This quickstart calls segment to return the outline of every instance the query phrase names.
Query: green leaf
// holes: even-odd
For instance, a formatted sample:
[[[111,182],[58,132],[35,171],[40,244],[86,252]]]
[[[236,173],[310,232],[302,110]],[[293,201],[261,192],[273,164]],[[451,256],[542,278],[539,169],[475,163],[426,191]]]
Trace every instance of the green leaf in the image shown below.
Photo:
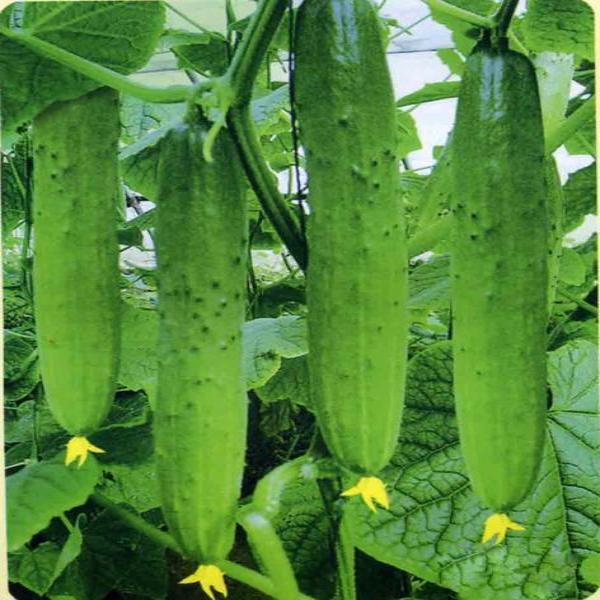
[[[286,487],[281,497],[281,508],[274,521],[274,525],[281,540],[286,553],[290,559],[301,589],[309,591],[311,596],[321,600],[329,600],[334,597],[335,579],[335,560],[332,554],[329,540],[330,532],[330,520],[324,509],[317,483],[313,480],[307,479],[295,481]]]
[[[39,381],[39,372],[36,347],[33,340],[26,339],[7,330],[4,337],[4,389],[6,402],[14,402],[23,399],[31,393]]]
[[[398,110],[397,113],[397,124],[399,136],[398,153],[398,158],[403,158],[413,151],[421,148],[422,146],[419,138],[415,120],[409,112]]]
[[[435,52],[440,59],[448,68],[453,75],[462,76],[465,62],[461,55],[454,49],[442,49]]]
[[[158,160],[163,139],[177,120],[168,123],[148,133],[137,141],[121,150],[119,154],[122,175],[124,180],[129,187],[150,200],[155,201],[157,196],[156,187],[156,180]]]
[[[563,250],[560,258],[559,271],[559,280],[564,283],[571,286],[580,286],[586,281],[586,266],[582,258],[576,251],[571,248],[563,248]]]
[[[596,586],[600,586],[600,554],[594,554],[584,559],[580,566],[580,572],[582,577],[588,582]]]
[[[243,349],[247,388],[251,389],[263,386],[280,368],[282,358],[292,358],[301,356],[307,353],[306,324],[304,319],[293,316],[285,316],[273,319],[269,318],[256,319],[243,324]]]
[[[229,62],[229,51],[227,42],[221,34],[214,32],[193,32],[169,29],[165,33],[161,41],[178,57],[178,67],[195,71],[209,77],[217,77],[223,75],[227,69]]]
[[[435,256],[431,259],[417,266],[409,275],[409,295],[408,308],[425,308],[429,309],[444,308],[448,308],[450,301],[450,260],[448,255]]]
[[[404,96],[397,101],[397,106],[401,107],[419,104],[457,97],[460,87],[460,82],[448,81],[450,82],[441,82],[425,84],[421,89]]]
[[[547,138],[552,135],[556,128],[563,121],[568,105],[574,69],[574,58],[572,54],[549,52],[536,53],[532,58],[532,62],[535,68],[540,95],[543,117],[545,134]]]
[[[66,541],[61,550],[60,554],[57,559],[51,583],[54,583],[67,567],[71,563],[78,557],[81,551],[83,538],[80,528],[81,514],[77,519],[77,520]]]
[[[595,513],[600,493],[594,458],[598,450],[598,423],[595,390],[597,386],[597,349],[593,344],[577,340],[549,354],[549,377],[555,400],[548,417],[548,438],[537,484],[530,498],[511,511],[511,518],[526,526],[526,531],[511,535],[503,545],[483,546],[480,542],[484,520],[489,514],[470,490],[460,451],[453,405],[451,343],[444,343],[428,348],[409,362],[405,417],[400,442],[390,466],[382,472],[383,479],[391,484],[391,510],[372,515],[359,501],[351,500],[347,504],[356,546],[376,559],[458,592],[467,598],[498,598],[498,590],[502,590],[502,600],[529,598],[578,598],[576,561],[600,549]]]
[[[82,529],[83,539],[81,554],[67,569],[63,575],[52,588],[52,595],[67,595],[86,600],[102,600],[108,596],[111,591],[118,591],[120,595],[131,598],[164,600],[167,596],[167,569],[165,560],[164,549],[158,546],[142,534],[117,519],[108,511],[104,511],[86,527]]]
[[[141,139],[144,135],[161,127],[170,122],[182,117],[185,113],[186,107],[185,103],[159,104],[147,102],[128,95],[123,95],[121,102],[121,123],[122,127],[121,140],[124,144],[131,144]]]
[[[156,384],[157,357],[156,350],[158,338],[158,316],[156,311],[139,308],[125,302],[122,304],[121,323],[121,357],[118,381],[125,387],[131,390],[153,390]]]
[[[596,210],[596,164],[595,162],[571,174],[563,187],[565,211],[564,216],[564,231],[568,233],[582,224],[585,216],[588,214],[594,214]]]
[[[141,0],[118,2],[26,2],[22,26],[27,32],[85,58],[123,73],[132,73],[145,64],[153,52],[163,27],[165,12],[164,5],[159,2]],[[4,128],[11,130],[30,119],[55,101],[75,98],[99,86],[97,83],[30,51],[23,46],[0,36],[0,79],[3,85],[2,119]],[[10,13],[14,9],[10,5],[6,10]]]
[[[255,390],[261,400],[265,403],[273,403],[283,401],[288,401],[294,404],[302,405],[307,408],[311,407],[308,373],[308,363],[306,355],[295,358],[283,360],[280,368],[264,386],[260,387]]]
[[[259,135],[264,135],[270,132],[271,129],[281,121],[282,110],[289,108],[290,99],[289,96],[289,89],[288,85],[284,85],[262,96],[255,98],[251,103],[250,108],[252,117],[256,125]]]
[[[23,547],[19,552],[14,555],[9,557],[9,579],[15,583],[19,583],[40,596],[44,596],[54,580],[54,575],[56,567],[61,551],[60,547],[56,544],[52,542],[44,542],[32,550]]]
[[[80,468],[72,465],[68,467],[64,465],[65,452],[60,452],[57,456],[50,460],[27,466],[15,474],[6,478],[8,542],[8,551],[17,549],[49,524],[51,519],[76,506],[83,504],[92,492],[99,475],[97,463],[93,457],[89,457],[85,464]]]
[[[593,61],[594,57],[594,18],[592,8],[583,0],[571,0],[567,2],[560,0],[530,0],[522,25],[522,30],[528,48],[535,51],[547,51],[573,53]]]

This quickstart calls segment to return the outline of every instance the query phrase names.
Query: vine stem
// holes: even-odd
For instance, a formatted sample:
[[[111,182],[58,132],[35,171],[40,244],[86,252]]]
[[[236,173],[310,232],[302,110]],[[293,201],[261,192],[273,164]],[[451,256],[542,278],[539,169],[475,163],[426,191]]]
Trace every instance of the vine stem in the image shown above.
[[[594,316],[597,317],[599,313],[598,309],[594,306],[584,300],[578,298],[574,295],[564,289],[559,289],[558,294],[562,296],[566,299],[574,303],[579,307]]]
[[[115,71],[79,56],[44,40],[26,33],[14,31],[0,25],[0,34],[27,47],[35,52],[53,60],[84,75],[97,82],[117,90],[125,94],[131,95],[148,102],[163,103],[175,103],[187,101],[195,87],[186,85],[175,85],[163,87],[150,86],[138,83]]]
[[[244,106],[250,102],[254,83],[270,43],[282,20],[287,6],[287,0],[263,0],[260,4],[252,17],[239,45],[237,48],[225,77],[232,87],[234,96],[233,106]]]
[[[595,111],[595,95],[592,95],[575,111],[566,118],[553,132],[548,138],[546,142],[546,153],[549,155],[555,151],[571,137],[584,125],[594,117]]]
[[[493,19],[489,17],[483,16],[461,8],[443,0],[425,0],[426,4],[432,9],[442,13],[448,16],[453,17],[470,24],[487,29],[491,29],[494,25]]]
[[[131,527],[161,547],[169,549],[181,555],[181,551],[174,539],[168,534],[158,529],[134,513],[118,505],[100,493],[91,494],[92,501],[105,509]],[[217,566],[223,570],[228,576],[271,597],[275,597],[275,587],[270,579],[251,569],[227,560],[217,561]],[[309,596],[300,595],[298,600],[312,600]]]
[[[306,245],[299,224],[279,190],[276,178],[265,161],[252,118],[248,106],[232,107],[228,116],[228,123],[230,132],[238,149],[246,174],[259,201],[262,209],[295,260],[301,269],[306,269],[307,263],[307,254]]]
[[[274,597],[280,600],[299,600],[304,597],[298,588],[294,572],[280,540],[270,520],[259,511],[249,508],[241,511],[238,520],[247,533],[253,548],[257,553],[264,568],[268,574],[275,588]]]

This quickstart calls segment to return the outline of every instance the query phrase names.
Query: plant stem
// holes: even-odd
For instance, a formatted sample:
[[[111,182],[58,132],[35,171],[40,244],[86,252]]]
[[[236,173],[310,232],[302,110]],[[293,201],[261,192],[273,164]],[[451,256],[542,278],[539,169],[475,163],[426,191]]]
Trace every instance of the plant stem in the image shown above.
[[[260,512],[250,508],[249,510],[242,510],[238,519],[239,522],[246,531],[256,552],[268,575],[274,585],[275,591],[274,597],[280,600],[296,600],[300,598],[300,593],[293,570],[280,540],[273,526],[268,518]]]
[[[496,33],[498,37],[505,37],[509,28],[511,20],[520,0],[503,0],[502,4],[492,19],[496,25]]]
[[[254,82],[271,41],[285,13],[287,0],[262,0],[252,18],[236,51],[225,77],[229,80],[235,97],[234,106],[244,106],[250,102]]]
[[[181,551],[173,538],[168,534],[150,524],[141,517],[118,505],[99,493],[91,494],[92,501],[111,512],[115,516],[163,548],[167,548],[181,555]],[[274,587],[272,582],[266,577],[257,572],[227,560],[218,561],[217,565],[230,577],[269,596],[274,597]],[[299,600],[312,600],[308,597],[301,595]]]
[[[593,316],[597,317],[599,313],[598,308],[579,298],[578,298],[569,292],[563,289],[559,289],[558,294],[562,296],[568,300],[576,304],[577,306],[593,315]]]
[[[81,57],[35,36],[20,32],[16,32],[0,25],[0,34],[14,41],[22,44],[40,55],[53,60],[86,76],[103,85],[111,87],[125,94],[131,95],[148,102],[163,103],[176,103],[186,101],[195,88],[193,86],[175,85],[164,87],[158,87],[140,84],[117,72]]]
[[[548,138],[546,142],[546,153],[550,155],[569,139],[585,124],[594,117],[595,111],[595,95],[592,95],[575,111],[566,118],[552,133]]]
[[[425,0],[425,1],[431,9],[438,11],[448,16],[453,17],[470,24],[487,29],[491,29],[494,25],[492,18],[477,14],[444,1],[445,0]]]
[[[211,33],[209,29],[206,28],[175,7],[175,6],[168,2],[164,2],[165,6],[170,10],[176,14],[203,33]]]
[[[276,178],[269,168],[264,158],[248,106],[234,107],[230,110],[228,117],[229,128],[237,147],[248,178],[265,214],[297,263],[303,271],[307,265],[307,254],[306,245],[298,222],[279,191]]]

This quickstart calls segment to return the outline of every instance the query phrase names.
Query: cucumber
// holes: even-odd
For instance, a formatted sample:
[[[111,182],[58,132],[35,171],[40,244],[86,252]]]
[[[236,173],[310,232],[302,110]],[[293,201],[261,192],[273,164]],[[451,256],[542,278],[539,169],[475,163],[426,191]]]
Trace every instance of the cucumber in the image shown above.
[[[533,486],[541,459],[544,441],[546,396],[546,336],[548,281],[548,237],[549,221],[546,197],[543,125],[535,73],[529,60],[522,55],[509,50],[505,38],[492,43],[486,34],[468,58],[460,91],[453,141],[454,192],[452,199],[454,226],[451,257],[454,361],[454,385],[461,446],[469,477],[475,492],[486,505],[496,511],[508,510],[525,498]]]
[[[243,472],[246,441],[247,404],[242,361],[241,330],[244,321],[247,243],[245,192],[236,154],[226,129],[220,133],[213,148],[213,163],[203,160],[202,146],[209,126],[196,115],[171,129],[162,143],[158,169],[157,213],[156,236],[157,240],[159,308],[158,382],[154,424],[157,467],[163,511],[171,533],[187,556],[200,562],[215,562],[224,558],[233,545],[237,505]]]
[[[370,0],[305,0],[299,11],[296,34],[296,92],[300,132],[306,153],[311,214],[308,223],[309,262],[307,276],[309,367],[312,400],[324,440],[337,462],[358,474],[376,473],[389,462],[397,442],[402,415],[407,351],[407,248],[399,179],[395,101],[378,19]]]
[[[60,425],[74,436],[86,436],[98,429],[109,411],[115,392],[119,353],[119,284],[116,199],[119,189],[117,152],[120,132],[118,94],[109,88],[102,88],[76,99],[53,104],[33,120],[34,162],[34,261],[33,268],[34,304],[41,372],[45,393],[51,412]]]

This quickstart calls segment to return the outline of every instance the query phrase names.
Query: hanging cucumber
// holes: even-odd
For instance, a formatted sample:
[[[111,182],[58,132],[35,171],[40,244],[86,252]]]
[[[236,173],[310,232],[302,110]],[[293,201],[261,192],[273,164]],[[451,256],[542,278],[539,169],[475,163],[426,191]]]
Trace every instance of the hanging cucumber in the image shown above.
[[[311,213],[308,224],[309,262],[307,277],[308,301],[309,363],[312,399],[325,442],[338,463],[362,476],[376,473],[388,463],[396,445],[402,415],[407,347],[407,255],[402,202],[399,190],[395,102],[378,18],[370,0],[305,0],[299,11],[296,35],[296,77],[298,118],[307,161]],[[353,491],[362,494],[377,488],[376,477],[367,477]]]
[[[535,73],[528,59],[510,50],[504,37],[493,42],[487,33],[468,58],[460,92],[454,133],[453,158],[455,189],[452,197],[454,220],[452,256],[452,285],[454,353],[454,384],[461,445],[469,476],[475,492],[486,505],[498,513],[488,520],[484,540],[498,533],[497,542],[504,538],[507,528],[520,528],[504,514],[527,496],[534,483],[542,455],[545,427],[546,389],[546,339],[548,276],[548,234],[549,220],[546,198],[543,125]]]
[[[225,558],[233,545],[236,513],[242,477],[246,442],[247,403],[242,362],[241,329],[245,314],[245,288],[247,244],[246,210],[243,182],[235,151],[226,130],[221,131],[212,149],[213,163],[203,159],[203,146],[209,127],[196,112],[170,131],[162,143],[158,170],[157,219],[156,229],[159,281],[159,362],[157,396],[154,422],[157,466],[164,515],[170,531],[186,555],[202,564],[196,573],[182,582],[209,586],[211,581],[219,592],[223,588],[222,573],[214,564]]]
[[[119,189],[117,152],[120,131],[118,94],[109,88],[102,88],[74,100],[55,103],[35,118],[33,124],[34,156],[34,216],[35,254],[33,271],[35,315],[42,377],[47,400],[53,415],[62,427],[74,436],[67,447],[67,464],[79,457],[79,464],[83,463],[89,451],[101,451],[87,441],[87,436],[97,430],[107,415],[115,393],[119,345],[119,284],[116,199]]]

